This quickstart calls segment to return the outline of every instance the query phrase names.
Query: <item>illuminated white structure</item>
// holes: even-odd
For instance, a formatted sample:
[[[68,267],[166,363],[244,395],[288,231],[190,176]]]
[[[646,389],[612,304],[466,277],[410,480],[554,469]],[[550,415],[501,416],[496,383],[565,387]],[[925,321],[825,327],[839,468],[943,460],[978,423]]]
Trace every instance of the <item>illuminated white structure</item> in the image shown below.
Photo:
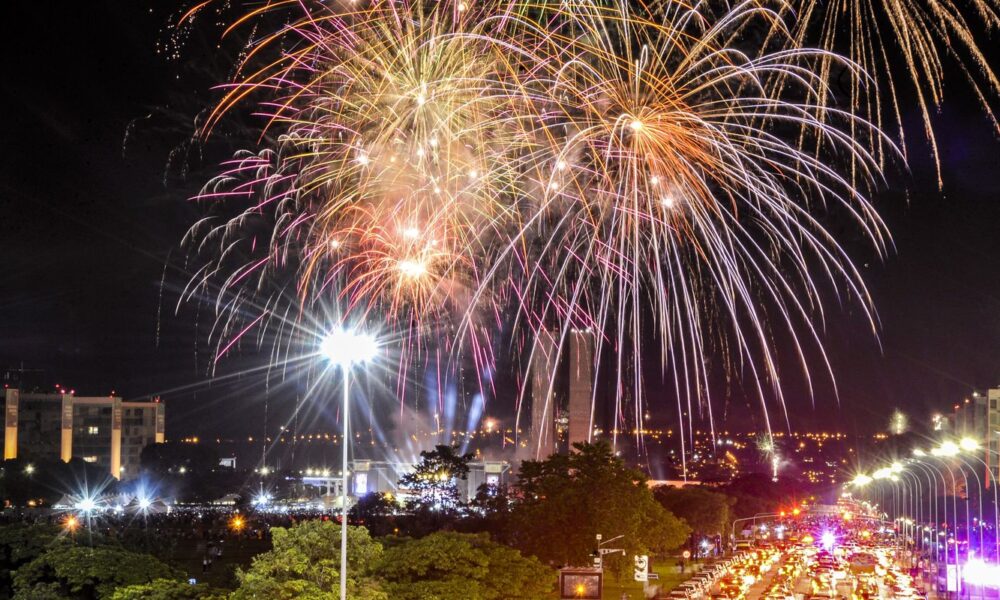
[[[353,479],[349,495],[355,499],[370,493],[391,493],[397,496],[405,496],[407,491],[399,488],[398,482],[401,478],[414,470],[416,464],[404,462],[364,460],[355,460],[351,464]],[[466,502],[475,497],[481,486],[496,488],[506,485],[510,464],[504,461],[473,461],[468,464],[469,471],[465,479],[457,482],[458,493],[462,502]],[[303,478],[303,482],[313,484],[318,478]]]

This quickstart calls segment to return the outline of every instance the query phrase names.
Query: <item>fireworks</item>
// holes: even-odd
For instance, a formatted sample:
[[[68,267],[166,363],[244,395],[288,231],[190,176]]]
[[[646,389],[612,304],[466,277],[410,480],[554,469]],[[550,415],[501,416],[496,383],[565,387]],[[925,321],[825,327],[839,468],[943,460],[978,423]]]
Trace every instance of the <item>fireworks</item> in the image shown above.
[[[907,99],[913,97],[922,119],[924,131],[938,168],[938,182],[941,186],[938,150],[931,116],[943,103],[946,72],[951,71],[968,84],[989,118],[998,126],[991,105],[1000,92],[1000,82],[977,40],[976,30],[994,30],[1000,23],[1000,4],[995,0],[974,0],[964,3],[947,0],[928,2],[914,0],[790,0],[784,9],[790,17],[782,22],[791,24],[793,47],[816,44],[830,53],[817,56],[815,66],[818,75],[827,80],[839,77],[839,59],[835,53],[841,52],[865,69],[867,77],[849,79],[849,108],[875,121],[880,128],[893,129],[899,140],[905,142],[903,119],[907,109]],[[886,150],[879,139],[855,130],[854,135],[884,158]]]
[[[847,74],[861,109],[864,74],[856,63],[833,53],[828,33],[820,51],[804,47],[805,24],[786,35],[782,11],[750,3],[716,13],[699,5],[663,1],[654,7],[580,0],[471,3],[361,0],[349,3],[276,3],[249,13],[235,27],[282,12],[284,25],[253,41],[203,132],[206,136],[224,114],[249,103],[266,121],[260,149],[237,154],[199,196],[211,209],[186,238],[197,270],[184,298],[210,296],[219,311],[213,333],[219,358],[244,337],[262,338],[272,323],[284,340],[311,329],[310,315],[337,304],[347,319],[363,314],[406,340],[401,361],[430,347],[472,356],[477,365],[489,368],[504,348],[527,348],[537,333],[588,327],[600,332],[596,360],[613,355],[618,415],[633,414],[636,431],[646,408],[639,358],[657,355],[689,414],[707,403],[714,368],[742,371],[763,400],[781,395],[776,335],[784,338],[811,385],[809,355],[827,366],[820,339],[824,294],[832,289],[857,302],[874,330],[870,300],[861,277],[825,222],[827,213],[846,214],[880,254],[887,245],[887,231],[862,191],[880,183],[882,158],[896,148],[866,117],[881,110],[838,111],[830,87],[833,70]],[[910,39],[919,68],[938,74],[935,47],[921,37]],[[962,25],[953,19],[932,26],[908,16],[905,29],[926,26],[921,36],[939,36]],[[742,31],[771,31],[759,43]],[[849,56],[871,67],[868,53]],[[940,78],[928,83],[938,101]],[[981,15],[994,18],[982,0]]]

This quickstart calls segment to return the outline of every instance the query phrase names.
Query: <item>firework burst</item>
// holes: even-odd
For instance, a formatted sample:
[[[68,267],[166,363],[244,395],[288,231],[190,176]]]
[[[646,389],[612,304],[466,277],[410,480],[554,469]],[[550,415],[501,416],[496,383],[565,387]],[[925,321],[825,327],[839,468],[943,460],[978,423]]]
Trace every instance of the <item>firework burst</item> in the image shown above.
[[[939,155],[932,117],[944,102],[946,73],[950,70],[966,81],[983,108],[986,116],[998,127],[992,105],[1000,93],[1000,82],[978,40],[977,30],[988,32],[1000,26],[1000,4],[995,0],[973,0],[969,2],[906,0],[790,0],[783,10],[792,26],[791,37],[779,33],[781,44],[792,48],[813,45],[826,49],[830,53],[817,55],[813,68],[825,81],[839,77],[840,65],[833,52],[839,52],[864,68],[869,77],[847,77],[849,108],[877,124],[880,129],[894,129],[904,155],[907,148],[903,123],[909,96],[914,97],[938,172],[938,184],[942,186]],[[895,148],[886,148],[882,140],[866,131],[855,130],[851,133],[875,151],[881,160],[896,153]],[[785,81],[779,77],[777,86]]]
[[[771,52],[732,45],[738,31],[756,21],[778,36],[783,24],[777,12],[746,3],[717,16],[680,1],[633,13],[627,5],[579,0],[464,3],[374,1],[343,6],[280,3],[252,12],[241,23],[275,10],[302,10],[277,32],[254,42],[205,129],[234,107],[253,101],[267,120],[262,150],[238,154],[199,197],[212,211],[186,238],[199,267],[185,297],[213,288],[219,357],[239,339],[279,321],[283,327],[325,303],[343,304],[347,313],[371,314],[412,341],[406,347],[442,346],[455,355],[470,352],[480,366],[492,365],[497,350],[523,347],[542,331],[592,327],[601,333],[597,358],[614,355],[619,416],[644,414],[640,359],[648,350],[641,341],[654,331],[661,363],[688,409],[709,398],[710,356],[749,373],[762,397],[781,397],[773,330],[785,330],[807,376],[806,347],[813,343],[823,353],[816,319],[822,316],[822,288],[832,285],[860,303],[874,328],[868,293],[845,251],[821,222],[828,211],[847,212],[880,253],[887,242],[884,226],[854,182],[876,183],[881,172],[866,139],[892,147],[868,121],[828,106],[829,85],[816,63],[837,64],[859,77],[855,64],[827,51],[797,48]],[[852,177],[841,172],[846,163],[857,169]]]

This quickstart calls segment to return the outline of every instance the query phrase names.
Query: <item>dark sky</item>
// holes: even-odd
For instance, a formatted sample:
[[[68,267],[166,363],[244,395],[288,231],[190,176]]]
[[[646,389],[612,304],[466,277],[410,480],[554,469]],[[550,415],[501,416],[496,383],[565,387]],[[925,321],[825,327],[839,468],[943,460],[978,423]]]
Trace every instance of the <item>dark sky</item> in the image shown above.
[[[174,294],[159,294],[166,261],[176,261],[178,241],[198,213],[186,200],[204,179],[197,172],[184,181],[173,172],[163,181],[170,153],[191,131],[189,120],[209,96],[208,81],[198,73],[225,58],[209,44],[190,43],[179,62],[156,53],[171,12],[148,10],[149,2],[100,0],[92,2],[16,2],[6,6],[0,24],[4,70],[0,80],[3,123],[0,130],[0,365],[45,369],[48,381],[73,387],[81,394],[121,393],[130,398],[162,393],[169,406],[169,428],[176,433],[253,430],[260,415],[260,382],[206,387],[205,365],[196,361],[192,311],[173,317]],[[920,135],[918,114],[906,114],[913,140],[911,172],[894,175],[892,188],[878,194],[876,202],[895,237],[895,252],[882,263],[860,245],[848,243],[870,286],[881,318],[880,343],[866,330],[856,307],[829,305],[828,347],[839,385],[839,404],[828,384],[820,381],[814,404],[793,380],[788,397],[793,426],[828,426],[868,432],[882,425],[896,406],[919,419],[960,399],[972,387],[1000,384],[1000,141],[955,74],[948,79],[950,101],[936,118],[946,189],[939,193]],[[746,425],[748,410],[735,400],[733,423]],[[185,283],[181,271],[166,271],[168,290]],[[123,147],[126,129],[133,120],[137,125],[127,147]],[[254,364],[249,356],[228,368]],[[170,390],[194,385],[198,392]]]

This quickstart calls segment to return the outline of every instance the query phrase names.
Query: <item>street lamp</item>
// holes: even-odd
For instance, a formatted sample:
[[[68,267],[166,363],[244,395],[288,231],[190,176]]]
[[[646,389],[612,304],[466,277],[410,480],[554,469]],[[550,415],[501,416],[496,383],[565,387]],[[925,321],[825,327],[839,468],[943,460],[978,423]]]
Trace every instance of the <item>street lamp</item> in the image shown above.
[[[939,446],[931,450],[931,455],[938,457],[953,457],[959,454],[962,449],[959,445],[952,441],[946,441]]]
[[[857,487],[863,487],[867,485],[873,481],[873,478],[863,473],[861,473],[854,478],[851,483]]]
[[[340,600],[347,600],[347,536],[348,514],[347,492],[348,482],[348,446],[350,438],[349,421],[349,392],[350,368],[355,364],[362,364],[372,360],[378,352],[377,342],[372,336],[354,331],[343,329],[331,331],[324,337],[319,346],[319,353],[332,363],[341,368],[343,376],[343,399],[342,482],[341,497],[342,507],[340,589]]]
[[[965,437],[960,440],[958,445],[962,451],[973,452],[979,449],[979,444],[974,438]]]

